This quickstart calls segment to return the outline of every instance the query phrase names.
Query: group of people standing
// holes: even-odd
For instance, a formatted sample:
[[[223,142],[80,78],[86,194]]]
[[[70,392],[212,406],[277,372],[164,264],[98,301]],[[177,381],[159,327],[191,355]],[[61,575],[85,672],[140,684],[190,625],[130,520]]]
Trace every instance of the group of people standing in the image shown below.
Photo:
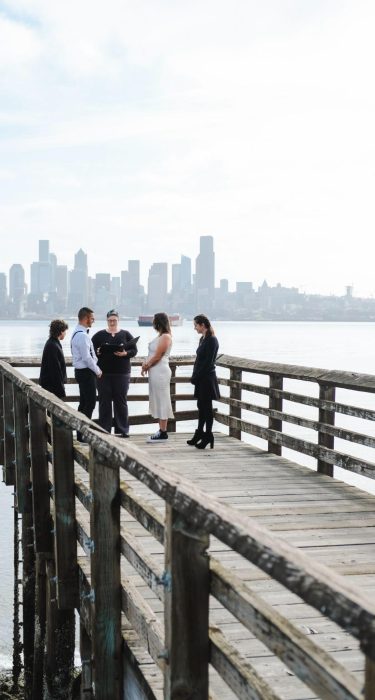
[[[107,313],[107,328],[99,331],[90,338],[89,332],[95,320],[93,310],[84,306],[78,312],[78,323],[72,334],[71,343],[72,361],[80,396],[79,411],[91,419],[96,403],[96,391],[98,391],[99,409],[98,424],[110,434],[113,423],[116,436],[129,438],[129,425],[127,399],[131,370],[130,361],[137,353],[137,340],[129,331],[119,328],[119,314],[114,308]],[[214,446],[213,425],[213,400],[221,398],[215,368],[215,364],[219,345],[209,319],[202,314],[194,317],[194,328],[201,337],[199,343],[191,379],[199,413],[198,426],[192,438],[186,442],[200,449]],[[171,371],[169,365],[169,359],[172,347],[172,335],[168,315],[161,312],[154,315],[153,326],[158,335],[149,343],[148,356],[141,369],[142,376],[148,374],[149,386],[149,413],[159,421],[159,429],[146,440],[152,444],[168,440],[167,423],[173,416],[170,394]],[[50,391],[60,398],[65,398],[66,366],[61,342],[65,337],[68,326],[63,320],[53,320],[50,325],[50,336],[44,347],[39,381],[42,387]],[[78,431],[77,439],[83,441],[83,437]]]

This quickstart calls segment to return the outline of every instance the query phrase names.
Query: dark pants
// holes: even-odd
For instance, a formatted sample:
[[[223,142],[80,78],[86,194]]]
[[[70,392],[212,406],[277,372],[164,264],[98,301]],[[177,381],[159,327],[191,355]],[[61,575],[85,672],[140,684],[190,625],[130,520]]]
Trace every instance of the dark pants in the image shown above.
[[[115,432],[126,436],[129,432],[127,396],[130,379],[130,374],[103,374],[101,378],[97,380],[99,403],[99,425],[109,432],[111,432],[113,417],[114,417]],[[112,411],[112,402],[113,404],[113,414]]]
[[[94,372],[86,367],[82,369],[75,369],[75,377],[78,384],[79,385],[80,399],[78,410],[91,419],[96,403],[96,376]],[[81,437],[79,433],[77,433],[77,438],[80,439]]]
[[[206,424],[206,432],[211,434],[213,425],[213,412],[212,397],[200,396],[197,401],[198,410],[199,414],[198,421],[198,430],[202,432],[204,431],[204,427]]]

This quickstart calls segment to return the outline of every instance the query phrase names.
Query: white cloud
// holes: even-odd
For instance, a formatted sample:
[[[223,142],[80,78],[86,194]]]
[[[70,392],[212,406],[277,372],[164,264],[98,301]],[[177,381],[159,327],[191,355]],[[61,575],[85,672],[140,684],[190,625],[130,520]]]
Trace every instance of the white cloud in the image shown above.
[[[372,31],[375,9],[368,1],[344,4],[334,0],[322,3],[234,1],[181,2],[138,0],[137,4],[118,0],[53,3],[45,1],[12,0],[12,14],[0,16],[0,34],[4,25],[14,34],[4,50],[7,67],[0,79],[3,109],[0,114],[3,216],[0,231],[16,240],[33,237],[35,251],[38,237],[51,237],[52,247],[71,261],[77,240],[88,252],[92,270],[112,265],[114,249],[129,257],[144,256],[144,268],[155,256],[155,245],[149,246],[150,238],[158,241],[159,257],[174,261],[182,250],[195,257],[199,234],[212,233],[216,240],[218,277],[279,281],[307,287],[340,291],[348,280],[368,292],[374,290],[372,256],[362,252],[373,249],[374,132],[375,100],[371,86],[375,52]],[[111,244],[107,250],[91,243],[93,235],[100,241],[104,233]],[[245,254],[228,256],[228,240]],[[3,261],[10,261],[14,251],[8,250]]]

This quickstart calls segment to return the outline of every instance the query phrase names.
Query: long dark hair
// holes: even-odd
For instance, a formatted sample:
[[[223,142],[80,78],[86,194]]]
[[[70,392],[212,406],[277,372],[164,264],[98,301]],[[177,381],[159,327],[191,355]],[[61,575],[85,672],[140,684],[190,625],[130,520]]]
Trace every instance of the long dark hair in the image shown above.
[[[208,317],[203,314],[200,314],[194,317],[194,323],[201,325],[204,325],[207,330],[206,335],[210,336],[214,336],[215,334],[214,329],[212,326]]]
[[[153,326],[157,332],[161,335],[166,333],[171,334],[171,330],[169,318],[167,314],[163,312],[159,312],[154,315],[153,322]]]

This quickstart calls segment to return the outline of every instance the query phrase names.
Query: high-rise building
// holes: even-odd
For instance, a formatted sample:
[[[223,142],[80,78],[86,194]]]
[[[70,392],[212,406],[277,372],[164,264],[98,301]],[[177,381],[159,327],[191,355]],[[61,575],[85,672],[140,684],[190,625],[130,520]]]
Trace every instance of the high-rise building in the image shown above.
[[[67,303],[68,291],[68,270],[66,265],[56,265],[56,287],[57,297],[60,303],[61,309],[65,309]]]
[[[47,263],[50,262],[49,244],[49,240],[39,240],[39,262],[43,262]]]
[[[195,287],[197,307],[201,312],[207,311],[208,314],[213,307],[215,286],[215,256],[213,248],[213,236],[200,236],[200,252],[196,259]]]
[[[23,301],[25,294],[25,274],[23,266],[20,264],[13,264],[10,269],[9,274],[9,298],[11,303],[16,304],[20,304],[21,301]]]
[[[105,313],[109,310],[112,305],[111,292],[111,278],[110,273],[97,273],[95,277],[94,284],[94,303],[95,311],[99,313]]]
[[[190,292],[191,288],[191,260],[188,256],[181,255],[180,271],[181,285],[181,290],[184,292]]]
[[[148,293],[147,302],[148,310],[153,313],[165,310],[167,302],[168,280],[168,266],[166,262],[162,262],[160,263],[153,263],[150,269],[148,279]]]
[[[128,271],[121,271],[121,308],[126,315],[137,315],[142,309],[143,302],[142,297],[142,289],[140,283],[140,260],[128,260]]]
[[[75,254],[74,267],[69,273],[69,284],[68,307],[70,312],[76,313],[78,309],[88,304],[88,279],[87,254],[81,249]]]

